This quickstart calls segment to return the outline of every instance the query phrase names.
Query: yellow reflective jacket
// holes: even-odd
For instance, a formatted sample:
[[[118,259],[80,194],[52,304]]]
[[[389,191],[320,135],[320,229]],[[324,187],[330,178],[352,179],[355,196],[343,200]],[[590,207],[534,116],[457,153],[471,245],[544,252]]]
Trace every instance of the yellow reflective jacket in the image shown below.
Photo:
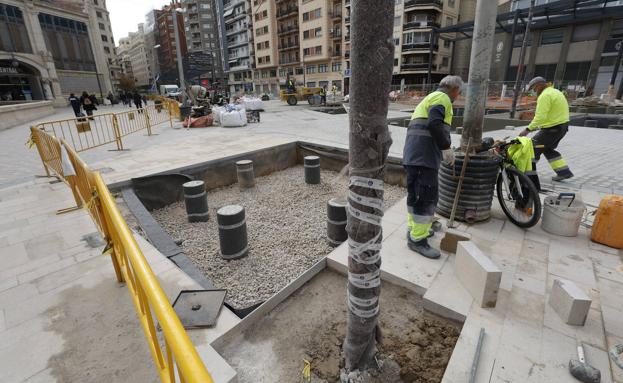
[[[563,93],[552,87],[546,87],[537,99],[537,105],[534,118],[528,126],[528,129],[532,131],[536,130],[537,128],[544,129],[569,122],[569,110],[568,103]]]
[[[533,144],[531,138],[527,137],[517,137],[521,144],[512,145],[508,147],[508,154],[514,163],[516,168],[523,173],[527,172],[532,170],[532,159],[535,157]]]

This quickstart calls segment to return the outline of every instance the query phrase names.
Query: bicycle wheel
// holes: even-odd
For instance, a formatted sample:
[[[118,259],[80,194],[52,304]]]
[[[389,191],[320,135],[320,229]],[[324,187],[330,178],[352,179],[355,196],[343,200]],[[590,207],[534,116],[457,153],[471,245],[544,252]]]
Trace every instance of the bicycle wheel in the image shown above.
[[[541,201],[537,190],[533,182],[524,174],[513,167],[509,167],[502,170],[498,176],[496,183],[496,191],[498,200],[506,216],[516,225],[523,228],[528,228],[536,225],[541,216]],[[504,181],[503,171],[506,175],[506,182]]]

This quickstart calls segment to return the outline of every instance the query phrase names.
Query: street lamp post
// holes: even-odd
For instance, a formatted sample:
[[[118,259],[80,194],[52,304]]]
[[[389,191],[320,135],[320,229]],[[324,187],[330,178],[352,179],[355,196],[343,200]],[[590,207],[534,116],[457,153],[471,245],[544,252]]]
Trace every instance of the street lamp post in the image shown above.
[[[185,11],[181,8],[177,8],[173,10],[173,19],[174,35],[176,46],[176,54],[178,71],[180,86],[180,101],[184,104],[186,96],[185,83],[182,58],[181,54],[181,50],[179,34],[179,30],[177,18],[177,13],[182,13]]]

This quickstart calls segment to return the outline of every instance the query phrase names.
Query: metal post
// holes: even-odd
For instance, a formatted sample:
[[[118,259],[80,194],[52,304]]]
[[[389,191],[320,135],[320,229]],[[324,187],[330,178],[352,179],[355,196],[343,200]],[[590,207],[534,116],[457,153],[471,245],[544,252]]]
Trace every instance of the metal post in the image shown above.
[[[487,98],[487,83],[489,79],[492,53],[496,27],[497,5],[497,0],[477,0],[476,7],[476,18],[474,24],[470,61],[463,129],[461,141],[461,148],[465,150],[470,139],[476,143],[475,148],[481,142],[485,109]]]
[[[622,40],[617,44],[619,45],[617,58],[614,65],[612,77],[611,77],[609,90],[614,88],[615,83],[616,81],[616,77],[617,77],[620,64],[622,55],[623,55],[623,40]]]
[[[432,73],[432,68],[433,56],[435,37],[435,31],[434,28],[431,32],[430,37],[429,52],[429,56],[427,74],[427,90],[431,91]]]
[[[113,130],[115,137],[117,148],[117,150],[121,151],[123,150],[123,146],[120,131],[118,120],[115,114],[112,115],[113,125]]]
[[[509,48],[509,52],[505,71],[504,76],[504,81],[507,81],[507,79],[511,64],[513,51],[514,47],[514,43],[516,35],[517,29],[517,24],[519,16],[519,10],[518,8],[515,12],[513,20],[513,24],[511,34],[511,42]]]
[[[174,37],[176,45],[176,53],[178,73],[180,85],[181,97],[181,102],[184,103],[186,98],[185,83],[181,50],[179,34],[178,22],[177,18],[178,16],[178,12],[174,7],[172,10],[173,17]]]
[[[623,80],[622,80],[619,85],[618,91],[617,91],[616,95],[616,99],[620,100],[622,98],[623,94]]]
[[[523,86],[523,76],[524,64],[526,49],[528,38],[530,31],[530,27],[532,19],[533,12],[533,8],[535,4],[535,0],[531,0],[529,9],[527,22],[524,29],[524,33],[523,38],[522,45],[520,50],[519,59],[513,97],[510,114],[510,118],[515,118],[515,116],[519,94],[522,90]],[[535,49],[534,44],[531,49]]]
[[[143,113],[145,117],[147,132],[148,132],[148,136],[151,136],[152,134],[151,127],[151,123],[149,115],[149,110],[146,106],[144,107],[143,108]]]

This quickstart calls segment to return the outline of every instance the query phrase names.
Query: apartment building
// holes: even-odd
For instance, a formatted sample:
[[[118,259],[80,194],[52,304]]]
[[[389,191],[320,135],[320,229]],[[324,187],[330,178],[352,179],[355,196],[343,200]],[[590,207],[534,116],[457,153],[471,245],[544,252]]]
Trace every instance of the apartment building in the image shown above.
[[[181,8],[181,4],[172,0],[171,4],[163,6],[161,10],[154,10],[154,14],[156,22],[155,27],[155,40],[156,44],[155,53],[158,63],[159,84],[163,84],[178,83],[179,78],[177,63],[175,33],[173,22],[173,17],[174,13],[177,18],[180,47],[182,57],[187,56],[187,41],[185,35],[184,20],[184,16],[180,13],[173,11],[177,8]]]
[[[254,92],[253,75],[253,69],[255,65],[253,30],[252,6],[250,0],[223,0],[223,20],[225,27],[225,51],[226,62],[225,66],[228,79],[229,92],[232,94],[243,92],[248,93]],[[260,50],[264,47],[264,43],[258,44],[257,49]]]
[[[217,12],[217,8],[214,0],[182,0],[181,4],[184,11],[184,26],[186,42],[189,57],[185,68],[187,72],[186,80],[192,82],[198,82],[201,80],[207,80],[212,83],[218,82],[220,84],[224,82],[224,75],[219,38]]]
[[[124,61],[130,61],[132,70],[132,74],[135,80],[136,86],[141,87],[148,87],[152,84],[154,77],[152,69],[149,65],[152,53],[148,48],[145,39],[144,23],[138,24],[138,32],[129,32],[128,36],[119,40],[118,54],[122,57]]]
[[[347,94],[350,75],[350,48],[351,0],[253,0],[253,34],[255,46],[255,62],[254,81],[258,86],[255,91],[274,93],[289,77],[300,86],[336,86]],[[421,84],[427,81],[430,68],[431,81],[435,82],[450,73],[452,42],[444,38],[454,36],[450,33],[438,34],[433,32],[438,28],[457,24],[460,2],[475,2],[475,0],[396,0],[394,27],[395,56],[393,83],[398,84]]]

